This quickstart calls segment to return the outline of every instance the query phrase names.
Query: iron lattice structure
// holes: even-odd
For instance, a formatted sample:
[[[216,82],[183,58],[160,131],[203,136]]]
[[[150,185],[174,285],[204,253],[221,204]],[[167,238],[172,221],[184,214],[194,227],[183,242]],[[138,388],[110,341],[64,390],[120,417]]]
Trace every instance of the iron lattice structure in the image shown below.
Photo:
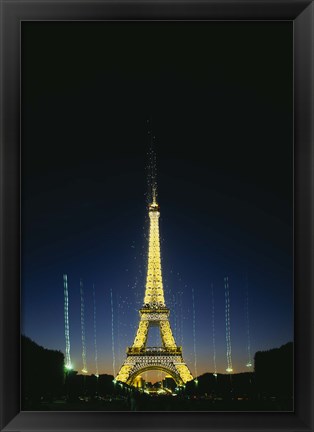
[[[161,266],[160,252],[159,221],[160,213],[155,194],[153,194],[152,202],[149,206],[149,215],[150,223],[149,236],[148,267],[144,300],[144,306],[139,310],[140,320],[136,335],[132,346],[127,348],[127,356],[115,380],[132,385],[136,377],[142,373],[149,370],[160,370],[165,372],[171,376],[179,386],[194,378],[183,359],[181,346],[177,346],[173,336],[169,320],[170,311],[165,305]],[[146,347],[149,328],[152,326],[159,326],[162,344],[162,347]]]

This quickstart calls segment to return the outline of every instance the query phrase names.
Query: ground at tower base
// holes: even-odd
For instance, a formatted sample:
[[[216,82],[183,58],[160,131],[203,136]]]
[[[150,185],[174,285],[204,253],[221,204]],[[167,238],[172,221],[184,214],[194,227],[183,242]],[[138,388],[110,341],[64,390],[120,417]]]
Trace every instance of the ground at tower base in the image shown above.
[[[44,349],[28,338],[22,336],[22,410],[43,411],[225,411],[293,411],[293,344],[290,342],[277,349],[256,352],[254,359],[254,372],[227,374],[206,373],[178,388],[171,377],[165,377],[162,381],[154,383],[147,382],[142,378],[137,380],[136,387],[116,381],[112,375],[103,374],[98,377],[94,375],[80,375],[75,371],[64,372],[64,357],[61,352]]]

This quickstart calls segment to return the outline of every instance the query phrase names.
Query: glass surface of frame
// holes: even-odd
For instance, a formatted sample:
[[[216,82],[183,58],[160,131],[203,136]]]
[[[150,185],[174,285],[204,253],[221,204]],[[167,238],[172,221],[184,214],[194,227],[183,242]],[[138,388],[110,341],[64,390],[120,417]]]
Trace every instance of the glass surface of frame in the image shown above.
[[[247,60],[239,32],[232,30],[233,46],[225,29],[219,43],[230,50],[225,57],[214,50],[206,58],[199,34],[204,35],[205,19],[197,23],[191,39],[179,32],[164,31],[164,45],[158,33],[158,25],[195,25],[194,21],[178,22],[176,18],[197,17],[197,7],[189,10],[178,7],[171,13],[155,3],[136,11],[127,5],[120,17],[170,18],[163,22],[133,22],[150,37],[143,43],[136,33],[128,30],[128,44],[124,31],[108,34],[106,56],[94,65],[92,59],[103,48],[93,43],[93,32],[88,32],[89,40],[73,32],[67,46],[46,33],[39,44],[30,32],[23,35],[26,25],[54,25],[58,22],[22,22],[22,61],[27,60],[28,76],[22,74],[21,221],[21,396],[15,391],[5,402],[2,391],[3,420],[12,418],[14,404],[22,397],[22,411],[7,428],[32,428],[38,421],[44,429],[48,418],[56,425],[70,425],[80,418],[80,428],[87,428],[91,420],[95,426],[110,414],[93,411],[111,411],[114,429],[125,428],[126,410],[149,411],[149,415],[161,419],[163,410],[168,412],[169,425],[201,428],[210,417],[214,427],[233,429],[233,412],[238,410],[238,428],[244,428],[259,417],[266,429],[289,423],[292,428],[302,419],[304,431],[311,425],[308,408],[311,398],[307,381],[300,368],[300,357],[305,367],[310,358],[311,333],[304,335],[312,302],[308,296],[311,279],[309,270],[311,219],[309,164],[311,160],[309,117],[311,99],[302,92],[302,84],[311,90],[311,77],[306,66],[311,52],[307,30],[312,24],[310,17],[311,4],[293,2],[264,10],[259,23],[268,22],[268,31],[278,23],[290,25],[290,51],[282,39],[263,52],[273,59],[273,72],[252,49],[258,39],[251,29],[251,41],[244,44],[251,54],[247,66],[231,75],[229,66],[242,57],[241,66]],[[16,179],[18,155],[2,145],[3,165],[2,223],[3,245],[2,265],[4,286],[15,285],[18,280],[4,264],[18,256],[18,237],[12,236],[9,249],[8,233],[17,233],[16,218],[7,219],[19,206],[18,200],[9,198],[6,187],[10,178],[11,190],[18,190]],[[267,101],[266,119],[270,120],[273,143],[277,143],[259,162],[267,164],[269,185],[261,182],[261,165],[252,166],[240,157],[249,154],[248,137],[260,120],[256,110],[264,96]],[[270,351],[255,348],[262,322],[258,318],[266,304],[269,320],[263,325],[272,327],[274,339],[280,332],[270,306],[281,312],[282,334],[292,334],[290,343]],[[134,222],[141,207],[133,195],[140,185],[144,188],[140,249],[133,238],[127,252],[114,261],[117,245],[130,242],[127,220]],[[272,289],[273,301],[267,304],[267,291],[254,311],[259,289],[251,286],[262,260],[265,281],[269,272],[276,280]],[[237,151],[229,144],[234,130],[239,133],[241,112],[252,120]],[[222,7],[208,1],[208,12],[217,28],[231,19]],[[283,130],[289,136],[289,128],[296,145],[288,157],[277,148]],[[280,276],[285,282],[290,270],[295,287],[293,302],[286,294],[277,292]],[[239,7],[232,23],[254,24],[252,8]],[[8,296],[2,289],[4,318],[17,307],[17,291]],[[278,80],[285,59],[294,69],[294,90],[282,91],[291,79],[288,73]],[[201,157],[210,131],[212,140],[227,143],[225,155],[219,146],[208,146],[213,158]],[[117,285],[109,278],[105,284],[104,271],[96,256],[105,257],[108,268],[121,278]],[[121,22],[114,7],[109,13],[111,29],[120,24],[127,28],[133,21]],[[124,288],[130,277],[126,261],[137,260],[133,286]],[[259,73],[263,65],[260,83],[265,85],[265,92],[254,91],[255,66]],[[20,326],[16,316],[10,327],[11,343],[16,339]],[[108,129],[99,130],[96,112],[106,114]],[[24,336],[39,340],[50,334],[50,351]],[[293,382],[286,379],[290,364],[297,377],[294,384],[295,401],[291,398]],[[105,231],[111,251],[104,246],[97,249],[101,229]],[[20,15],[30,16],[40,10],[40,1],[36,7],[20,8]],[[64,24],[91,24],[64,22],[78,15],[71,8],[63,11]],[[233,131],[221,128],[224,119],[233,112]],[[253,236],[252,209],[259,229],[261,243]],[[61,306],[64,348],[58,351]],[[70,411],[69,404],[81,413],[47,413],[59,404],[58,410]],[[103,134],[114,145],[104,148],[96,141]],[[4,7],[7,22],[16,22],[14,11]],[[132,415],[138,427],[147,427],[143,412],[141,417]],[[40,144],[42,137],[59,144],[47,149]],[[105,187],[108,207],[101,207],[100,192]],[[11,388],[18,389],[19,373],[11,375]],[[29,155],[23,145],[24,126],[28,133]],[[109,286],[100,291],[106,297],[102,305],[97,299],[101,284]],[[131,151],[125,141],[132,134],[137,137]],[[61,304],[59,285],[55,292],[56,273],[61,274]],[[128,376],[124,373],[134,359],[138,362]],[[52,55],[42,49],[48,40],[53,48]],[[208,117],[216,120],[214,129],[206,128]],[[99,350],[99,326],[106,342]],[[144,88],[150,87],[156,99],[153,103]],[[5,44],[4,57],[12,67],[14,56],[8,57]],[[172,100],[159,116],[164,98]],[[271,237],[271,252],[266,252],[267,234]],[[205,418],[195,411],[216,411]],[[203,146],[190,147],[193,136]],[[44,275],[48,268],[51,274],[47,288]],[[8,354],[14,347],[3,337]],[[136,120],[139,113],[144,120],[137,130]],[[22,379],[33,375],[41,375],[42,380]],[[11,130],[8,114],[4,136]],[[183,120],[185,134],[175,128]],[[264,128],[257,140],[270,136]],[[6,113],[11,113],[7,99],[3,98]],[[69,140],[74,134],[77,146],[72,148]],[[17,367],[16,355],[7,370]],[[119,423],[115,419],[115,410],[122,411]],[[179,272],[172,268],[179,263],[185,268]],[[87,151],[83,140],[94,142]],[[190,283],[192,274],[197,275],[198,283]],[[56,9],[50,8],[46,15],[55,16]],[[180,208],[175,208],[175,196],[180,198]],[[3,388],[7,389],[8,379],[2,376]],[[31,101],[24,117],[23,110],[27,100]],[[64,42],[61,25],[56,32]],[[105,170],[100,163],[103,157],[108,162]],[[100,19],[92,25],[100,32]],[[302,404],[301,387],[308,403]],[[193,261],[187,257],[187,250],[193,251]],[[275,166],[280,166],[280,175],[275,176]],[[276,277],[275,260],[281,270]],[[26,57],[27,44],[33,54]],[[129,287],[135,297],[128,300]],[[186,42],[180,51],[178,40]],[[63,69],[58,66],[58,58],[62,59]],[[60,164],[59,155],[63,150],[64,158]],[[119,219],[123,221],[123,228],[118,229]],[[208,256],[214,264],[206,266]],[[208,94],[213,105],[208,109]],[[101,16],[101,7],[93,16]],[[50,311],[42,302],[50,302]],[[263,361],[267,364],[262,378]],[[70,270],[60,270],[66,263]],[[268,411],[282,411],[271,416]],[[32,66],[37,74],[31,78]],[[1,325],[7,329],[7,318]],[[173,252],[177,243],[180,252]],[[225,418],[218,411],[228,412]],[[54,114],[60,122],[50,119]],[[290,178],[293,186],[286,188]],[[102,83],[99,75],[107,77]]]

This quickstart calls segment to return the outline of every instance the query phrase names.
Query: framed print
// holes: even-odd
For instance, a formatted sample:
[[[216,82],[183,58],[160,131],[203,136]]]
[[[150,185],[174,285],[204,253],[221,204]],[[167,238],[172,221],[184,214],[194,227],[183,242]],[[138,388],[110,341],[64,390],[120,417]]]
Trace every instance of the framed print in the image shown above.
[[[10,2],[2,1],[2,17],[1,256],[1,430],[252,430],[312,430],[313,347],[312,312],[312,206],[313,2],[168,2]]]

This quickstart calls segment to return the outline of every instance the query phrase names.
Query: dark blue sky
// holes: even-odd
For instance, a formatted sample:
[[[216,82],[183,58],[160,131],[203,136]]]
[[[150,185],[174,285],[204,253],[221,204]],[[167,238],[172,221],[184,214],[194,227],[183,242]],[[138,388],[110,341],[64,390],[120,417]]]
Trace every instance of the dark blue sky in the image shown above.
[[[92,284],[95,284],[97,304],[97,331],[99,372],[113,373],[110,289],[113,293],[115,371],[122,363],[126,346],[132,344],[144,295],[148,224],[146,194],[146,173],[148,144],[147,119],[152,116],[157,159],[162,265],[166,300],[171,310],[172,328],[193,375],[195,371],[193,328],[192,287],[195,295],[195,322],[197,374],[213,370],[211,282],[214,286],[217,365],[219,373],[227,368],[226,353],[224,295],[224,277],[229,276],[232,356],[234,372],[244,371],[247,360],[246,295],[246,274],[248,280],[251,345],[252,357],[256,351],[277,347],[293,339],[293,248],[292,27],[291,22],[261,22],[145,23],[23,22],[22,71],[22,332],[45,347],[65,351],[62,274],[68,274],[71,356],[76,370],[82,367],[81,348],[79,279],[83,280],[85,293],[88,370],[94,372]],[[149,341],[153,343],[157,336],[153,333]]]

